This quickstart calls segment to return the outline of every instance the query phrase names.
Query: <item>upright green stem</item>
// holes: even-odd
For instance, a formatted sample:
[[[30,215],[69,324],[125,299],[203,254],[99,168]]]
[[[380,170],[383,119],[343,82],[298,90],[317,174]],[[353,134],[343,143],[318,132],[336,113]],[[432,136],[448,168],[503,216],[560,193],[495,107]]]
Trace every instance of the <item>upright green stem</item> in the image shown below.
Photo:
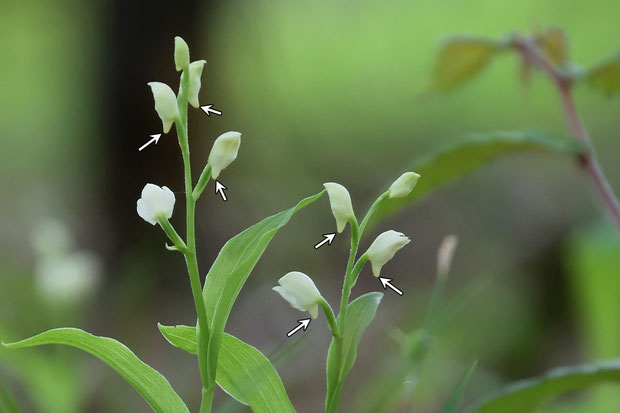
[[[180,90],[178,96],[178,102],[180,117],[175,123],[182,154],[184,166],[185,189],[186,199],[186,217],[187,245],[185,257],[190,279],[191,288],[198,320],[197,336],[199,369],[203,387],[200,413],[210,413],[212,404],[215,378],[215,371],[210,371],[207,348],[209,336],[209,327],[205,305],[202,293],[202,287],[196,254],[195,227],[195,199],[193,195],[193,189],[189,146],[187,112],[188,107],[187,92],[189,84],[189,77],[185,68],[182,77]]]
[[[335,360],[336,368],[342,375],[342,364],[345,357],[343,345],[343,337],[345,333],[345,325],[346,315],[352,289],[355,285],[358,276],[367,259],[363,254],[356,263],[357,252],[360,240],[367,225],[382,201],[388,197],[387,191],[376,199],[363,219],[360,226],[356,220],[350,221],[351,227],[351,244],[350,253],[346,270],[340,305],[340,310],[337,321],[339,335],[333,337],[334,350],[336,355]],[[341,391],[345,377],[340,376],[336,388],[329,389],[326,400],[326,413],[331,413],[336,412],[338,405]]]
[[[342,363],[344,359],[343,336],[345,333],[345,324],[347,308],[351,292],[353,286],[350,281],[355,262],[360,239],[360,233],[358,224],[356,220],[351,220],[351,245],[349,258],[345,274],[341,298],[339,315],[337,321],[337,327],[339,335],[333,337],[334,349],[336,357],[335,360],[335,367],[338,371],[340,376],[342,369]],[[336,411],[344,379],[344,377],[339,376],[336,387],[329,389],[326,399],[326,413],[331,413]]]

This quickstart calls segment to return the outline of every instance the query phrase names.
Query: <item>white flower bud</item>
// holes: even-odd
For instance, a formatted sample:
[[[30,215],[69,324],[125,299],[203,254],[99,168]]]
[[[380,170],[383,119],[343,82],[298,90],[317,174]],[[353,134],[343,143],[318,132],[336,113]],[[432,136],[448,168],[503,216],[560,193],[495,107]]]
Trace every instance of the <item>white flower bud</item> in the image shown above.
[[[311,278],[303,273],[295,271],[286,274],[277,281],[281,285],[272,288],[277,292],[293,307],[301,311],[308,311],[312,317],[316,319],[318,315],[318,304],[322,297],[320,293]]]
[[[176,69],[177,71],[181,71],[189,65],[189,48],[186,42],[180,37],[176,35],[175,40],[174,58]]]
[[[438,277],[446,277],[449,273],[454,254],[458,243],[458,238],[454,235],[448,235],[442,241],[438,250],[437,259],[437,267]]]
[[[161,187],[150,183],[145,185],[142,191],[141,197],[137,202],[137,213],[142,218],[153,225],[155,225],[160,217],[163,217],[169,219],[172,215],[175,202],[175,195],[170,189],[165,186]]]
[[[176,95],[170,87],[164,83],[158,82],[149,82],[148,84],[151,88],[155,102],[155,108],[162,122],[164,133],[168,133],[174,121],[179,118],[179,110],[177,104]]]
[[[206,64],[206,60],[201,60],[193,62],[189,65],[189,82],[187,95],[188,101],[194,108],[199,108],[199,99],[198,97],[201,86],[201,77],[204,65]]]
[[[327,191],[329,197],[332,213],[336,220],[338,233],[342,232],[347,222],[351,219],[355,219],[355,217],[349,192],[345,187],[339,184],[330,182],[324,184],[324,186]]]
[[[411,193],[420,177],[420,175],[414,172],[406,172],[400,176],[397,180],[393,182],[389,189],[389,198],[398,198],[405,197]]]
[[[375,277],[379,277],[382,266],[392,259],[397,251],[410,242],[410,239],[402,233],[392,230],[388,230],[377,237],[373,242],[365,254],[372,264],[372,270]]]
[[[212,175],[213,179],[217,179],[221,172],[223,170],[228,166],[236,159],[240,145],[241,134],[238,132],[230,131],[219,136],[215,141],[209,156],[208,161],[212,169]]]

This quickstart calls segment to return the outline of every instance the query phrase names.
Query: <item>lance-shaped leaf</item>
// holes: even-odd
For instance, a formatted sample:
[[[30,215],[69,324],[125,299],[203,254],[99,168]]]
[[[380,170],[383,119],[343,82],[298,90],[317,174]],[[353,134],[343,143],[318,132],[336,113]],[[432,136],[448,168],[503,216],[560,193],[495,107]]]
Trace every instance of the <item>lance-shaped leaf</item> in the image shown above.
[[[287,412],[295,412],[280,378],[272,363],[256,348],[224,332],[221,344],[218,360],[218,367],[216,375],[217,384],[225,391],[240,402],[250,406],[254,413]],[[197,353],[196,332],[195,327],[185,326],[158,326],[164,336],[171,344],[192,354]]]
[[[335,339],[333,339],[329,349],[327,363],[327,394],[332,397],[326,400],[327,405],[331,411],[338,399],[348,373],[354,365],[357,355],[357,350],[362,334],[375,316],[377,308],[383,296],[383,293],[371,292],[359,297],[351,302],[347,307],[346,318],[344,325],[344,332],[342,338],[342,355],[336,354],[335,345]],[[342,360],[339,356],[343,356]]]
[[[532,411],[542,402],[565,393],[605,383],[620,383],[620,360],[584,365],[573,367],[556,368],[541,376],[526,380],[514,382],[496,393],[487,397],[470,410],[471,413],[524,413]]]
[[[457,385],[453,391],[447,403],[442,410],[441,413],[457,413],[462,400],[466,390],[468,384],[477,364],[477,361],[474,361],[467,370],[463,376],[459,381]]]
[[[50,344],[62,344],[78,348],[98,358],[115,370],[137,390],[153,409],[156,413],[176,413],[189,412],[187,407],[171,386],[164,376],[140,360],[131,350],[121,343],[111,338],[95,336],[79,329],[71,328],[60,328],[46,331],[40,334],[15,343],[2,343],[8,348],[15,349]]]
[[[456,36],[446,39],[441,45],[432,75],[430,89],[431,91],[442,92],[447,92],[452,90],[473,78],[478,74],[491,62],[492,58],[495,54],[503,49],[503,45],[499,42],[487,38],[468,36]]]
[[[407,204],[426,196],[433,190],[469,173],[485,165],[501,156],[519,152],[544,153],[560,153],[567,154],[576,160],[583,151],[582,147],[574,141],[568,139],[552,138],[537,134],[518,132],[500,132],[471,135],[459,141],[436,152],[418,159],[405,169],[411,171],[419,173],[421,177],[413,191],[407,197],[385,200],[375,212],[373,222],[392,214]]]
[[[203,292],[210,328],[208,347],[208,360],[210,371],[215,372],[217,364],[219,348],[226,323],[235,300],[254,267],[264,252],[267,246],[278,230],[288,223],[291,217],[302,208],[315,201],[323,195],[324,191],[304,199],[294,206],[286,210],[265,219],[245,230],[228,241],[220,251],[207,276]]]
[[[610,58],[598,65],[588,70],[585,75],[585,78],[591,86],[602,90],[609,95],[611,95],[620,92],[620,52],[617,55]]]

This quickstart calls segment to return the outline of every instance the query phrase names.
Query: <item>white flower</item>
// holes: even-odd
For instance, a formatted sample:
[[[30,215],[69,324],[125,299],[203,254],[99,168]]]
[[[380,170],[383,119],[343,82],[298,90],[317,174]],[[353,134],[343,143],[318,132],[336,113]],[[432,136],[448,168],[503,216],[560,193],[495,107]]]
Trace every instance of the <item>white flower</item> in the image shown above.
[[[379,277],[382,266],[392,259],[397,251],[410,242],[410,239],[402,233],[392,230],[388,230],[377,237],[373,242],[365,254],[372,264],[372,270],[375,277]]]
[[[173,192],[165,186],[161,187],[150,183],[145,185],[142,191],[141,197],[137,202],[137,213],[142,218],[153,225],[155,225],[160,217],[163,217],[169,219],[172,215],[175,202],[175,197]]]
[[[389,198],[400,198],[409,195],[416,185],[420,175],[414,172],[406,172],[400,176],[397,180],[393,182],[389,189]]]
[[[181,71],[189,65],[189,48],[186,42],[180,37],[176,35],[175,40],[174,58],[176,69],[177,71]]]
[[[74,304],[91,295],[95,290],[100,278],[100,262],[92,253],[84,251],[80,251],[63,256],[51,258],[45,258],[37,265],[36,272],[36,287],[37,291],[43,299],[53,304]]]
[[[151,88],[155,102],[155,108],[162,122],[164,133],[168,133],[175,120],[179,118],[179,112],[175,93],[173,91],[167,84],[159,82],[149,82],[148,84]]]
[[[351,219],[355,219],[355,215],[353,209],[350,195],[346,188],[338,183],[329,182],[324,184],[324,186],[327,191],[329,197],[332,213],[336,220],[338,233],[342,232],[347,222]]]
[[[193,107],[197,108],[200,106],[198,97],[201,86],[201,77],[204,65],[206,64],[206,60],[201,60],[193,62],[189,65],[189,82],[187,95],[188,101]]]
[[[209,156],[208,161],[211,166],[213,179],[217,179],[221,172],[223,170],[228,166],[236,159],[240,145],[241,134],[239,132],[229,131],[219,136],[215,141]]]
[[[295,271],[286,274],[277,281],[281,285],[272,288],[277,292],[293,307],[301,311],[308,311],[312,317],[316,319],[318,315],[318,304],[322,297],[320,293],[311,278],[303,273]]]

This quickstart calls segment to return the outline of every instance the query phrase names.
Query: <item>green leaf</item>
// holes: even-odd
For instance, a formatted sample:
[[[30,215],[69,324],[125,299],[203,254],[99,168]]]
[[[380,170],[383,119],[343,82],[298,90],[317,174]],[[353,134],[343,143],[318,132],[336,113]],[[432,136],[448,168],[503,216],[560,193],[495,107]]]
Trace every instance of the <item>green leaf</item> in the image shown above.
[[[569,61],[569,46],[568,39],[564,31],[560,27],[553,26],[536,34],[536,40],[543,52],[554,65],[561,66]]]
[[[377,292],[371,292],[359,297],[351,302],[347,307],[346,318],[344,325],[344,332],[342,338],[343,342],[342,346],[344,358],[339,362],[335,349],[335,342],[337,338],[332,339],[328,354],[327,365],[327,394],[331,396],[332,400],[326,400],[328,404],[333,403],[337,400],[347,375],[353,366],[355,362],[357,354],[357,349],[363,332],[374,318],[376,313],[377,308],[384,294]]]
[[[620,384],[620,360],[610,361],[610,362],[590,364],[573,367],[556,368],[541,376],[534,378],[513,383],[496,393],[486,398],[469,411],[472,413],[524,413],[533,411],[541,402],[565,393],[605,383],[615,382]]]
[[[585,78],[590,85],[595,88],[602,89],[606,94],[611,95],[620,92],[620,53],[619,53],[587,71]]]
[[[71,328],[61,328],[50,330],[30,338],[14,343],[2,343],[8,348],[14,349],[30,347],[48,344],[62,344],[78,348],[87,352],[103,361],[115,370],[136,389],[155,411],[159,413],[170,413],[189,412],[187,407],[168,382],[161,374],[140,360],[131,350],[121,343],[111,338],[95,336],[79,329]]]
[[[457,413],[466,389],[470,379],[477,364],[477,361],[474,361],[467,370],[461,379],[460,379],[449,400],[440,413]]]
[[[224,329],[233,305],[241,289],[267,246],[278,230],[288,223],[290,219],[296,212],[320,198],[324,191],[304,199],[294,206],[286,210],[265,219],[245,230],[228,241],[220,251],[207,276],[203,292],[210,328],[208,347],[208,361],[211,371],[215,371],[217,365],[218,353]]]
[[[440,48],[433,73],[430,87],[431,91],[444,92],[450,91],[461,85],[471,79],[482,71],[490,62],[495,53],[503,49],[502,44],[493,40],[479,37],[459,36],[447,38]]]
[[[545,137],[541,135],[531,133],[498,131],[493,133],[471,135],[447,147],[413,162],[404,170],[418,172],[422,176],[411,194],[404,198],[386,199],[377,210],[373,218],[375,222],[380,219],[390,215],[405,205],[428,195],[431,191],[481,167],[502,155],[511,154],[517,152],[554,152],[568,154],[577,158],[583,151],[581,146],[572,140]]]
[[[259,350],[229,334],[224,333],[221,344],[216,377],[217,384],[225,391],[240,402],[250,406],[254,412],[295,412],[283,384],[277,372],[271,363]],[[197,354],[196,331],[195,327],[185,326],[176,326],[172,327],[159,325],[160,330],[164,336],[171,344],[192,354]]]

